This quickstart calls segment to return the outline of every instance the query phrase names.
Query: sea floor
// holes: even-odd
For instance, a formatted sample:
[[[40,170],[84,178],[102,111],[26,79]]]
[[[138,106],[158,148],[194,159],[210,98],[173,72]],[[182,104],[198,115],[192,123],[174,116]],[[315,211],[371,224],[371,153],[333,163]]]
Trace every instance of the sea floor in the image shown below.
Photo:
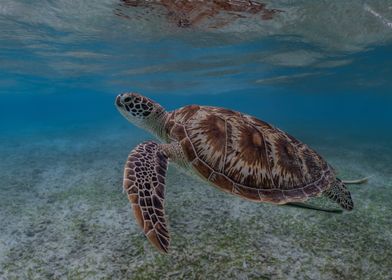
[[[390,152],[386,147],[364,147],[352,145],[312,145],[338,170],[342,178],[355,178],[373,174],[368,184],[350,187],[355,203],[354,211],[338,215],[302,209],[253,203],[234,197],[187,177],[173,167],[169,167],[166,194],[166,209],[172,241],[169,255],[160,254],[148,243],[135,222],[126,195],[122,193],[122,168],[128,153],[136,144],[149,137],[134,130],[114,129],[109,133],[103,129],[94,133],[55,134],[43,136],[29,135],[12,139],[3,137],[0,142],[0,279],[392,279],[392,179],[386,175],[391,165]]]

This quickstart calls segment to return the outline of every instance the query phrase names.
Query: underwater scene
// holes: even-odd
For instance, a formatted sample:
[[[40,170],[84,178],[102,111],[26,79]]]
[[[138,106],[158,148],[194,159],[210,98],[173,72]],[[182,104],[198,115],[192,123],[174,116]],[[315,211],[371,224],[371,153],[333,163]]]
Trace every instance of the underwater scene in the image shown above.
[[[0,279],[392,279],[392,2],[387,0],[310,1],[265,0],[95,0],[85,1],[63,0],[0,0]]]

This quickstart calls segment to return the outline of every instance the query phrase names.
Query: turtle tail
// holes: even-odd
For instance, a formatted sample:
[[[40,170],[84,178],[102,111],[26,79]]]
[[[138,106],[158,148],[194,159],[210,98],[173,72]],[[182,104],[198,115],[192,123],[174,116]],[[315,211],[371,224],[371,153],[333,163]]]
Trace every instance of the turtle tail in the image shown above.
[[[349,191],[341,180],[337,178],[337,179],[334,185],[330,188],[323,192],[323,195],[329,198],[337,203],[344,209],[348,211],[350,211],[353,209],[354,205],[351,195]]]

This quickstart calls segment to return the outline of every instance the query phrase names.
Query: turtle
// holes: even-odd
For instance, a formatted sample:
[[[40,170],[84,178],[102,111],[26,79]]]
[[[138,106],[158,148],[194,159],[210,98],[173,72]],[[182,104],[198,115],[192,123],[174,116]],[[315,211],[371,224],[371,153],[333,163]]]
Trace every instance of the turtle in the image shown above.
[[[257,1],[243,0],[198,1],[180,0],[175,1],[171,0],[149,1],[121,0],[119,8],[115,9],[115,15],[125,18],[131,18],[126,13],[125,8],[133,8],[140,7],[149,8],[149,12],[157,8],[161,13],[162,9],[166,10],[169,21],[172,22],[181,28],[186,28],[196,26],[201,26],[205,25],[209,28],[218,29],[227,25],[239,19],[241,19],[255,15],[259,15],[261,20],[271,20],[279,13],[284,12],[278,9],[268,8],[266,4]]]
[[[223,191],[251,201],[271,203],[278,205],[299,205],[311,197],[324,196],[337,203],[342,209],[350,211],[354,206],[351,195],[344,182],[337,177],[334,169],[316,152],[308,146],[287,133],[255,117],[229,109],[209,106],[191,105],[169,112],[152,99],[134,92],[119,94],[115,100],[115,106],[126,119],[137,126],[150,132],[161,141],[146,141],[136,146],[129,154],[124,169],[123,188],[127,195],[137,221],[147,238],[160,252],[168,253],[170,238],[164,210],[166,173],[169,161],[205,182]],[[361,181],[349,181],[349,183],[360,183]]]

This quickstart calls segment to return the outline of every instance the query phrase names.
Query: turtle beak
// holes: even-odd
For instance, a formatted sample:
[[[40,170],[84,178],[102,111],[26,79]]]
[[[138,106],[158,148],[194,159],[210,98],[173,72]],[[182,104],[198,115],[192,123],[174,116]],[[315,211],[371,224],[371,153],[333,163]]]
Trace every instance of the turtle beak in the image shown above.
[[[122,94],[121,94],[117,96],[115,102],[115,103],[118,107],[122,107],[123,105],[121,101],[121,98]]]

